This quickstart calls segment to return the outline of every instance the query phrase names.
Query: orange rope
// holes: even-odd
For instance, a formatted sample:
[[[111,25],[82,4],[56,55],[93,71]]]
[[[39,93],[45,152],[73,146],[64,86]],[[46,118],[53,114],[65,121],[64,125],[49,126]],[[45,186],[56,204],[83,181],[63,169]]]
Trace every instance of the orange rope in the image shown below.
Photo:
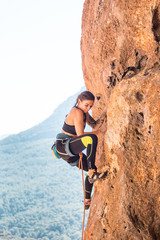
[[[80,160],[79,161],[79,171],[81,167],[82,173],[82,178],[83,190],[84,202],[84,206],[83,219],[82,234],[81,240],[85,239],[84,238],[84,231],[85,217],[85,188],[84,183],[83,168],[83,164],[82,160],[83,154],[81,153],[79,153]]]

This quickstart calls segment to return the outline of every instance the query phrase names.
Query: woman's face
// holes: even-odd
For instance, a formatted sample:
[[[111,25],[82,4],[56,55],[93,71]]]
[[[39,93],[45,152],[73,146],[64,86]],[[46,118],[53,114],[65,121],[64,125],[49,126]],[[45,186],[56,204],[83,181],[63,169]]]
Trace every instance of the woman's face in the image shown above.
[[[94,101],[92,100],[82,100],[82,102],[79,98],[78,103],[78,107],[84,111],[86,113],[91,109],[94,103]]]

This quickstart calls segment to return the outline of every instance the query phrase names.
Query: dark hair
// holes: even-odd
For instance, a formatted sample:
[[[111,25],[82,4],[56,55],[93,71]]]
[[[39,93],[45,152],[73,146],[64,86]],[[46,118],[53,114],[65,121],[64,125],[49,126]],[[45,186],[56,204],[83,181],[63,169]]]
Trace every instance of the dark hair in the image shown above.
[[[84,91],[82,92],[78,95],[75,105],[74,104],[74,108],[78,103],[78,100],[82,100],[80,101],[86,100],[90,100],[94,101],[95,100],[95,96],[89,91]]]

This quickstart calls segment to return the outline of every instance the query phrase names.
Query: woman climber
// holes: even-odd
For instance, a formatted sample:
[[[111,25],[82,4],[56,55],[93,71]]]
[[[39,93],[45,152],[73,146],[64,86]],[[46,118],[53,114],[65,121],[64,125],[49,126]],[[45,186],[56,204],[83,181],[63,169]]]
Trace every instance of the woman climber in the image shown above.
[[[83,165],[83,169],[89,172],[85,179],[85,207],[87,210],[90,206],[91,200],[91,194],[93,183],[97,180],[101,179],[106,175],[103,173],[97,172],[97,168],[95,165],[95,158],[97,145],[98,141],[97,134],[100,131],[105,131],[106,127],[102,124],[104,120],[101,113],[101,117],[97,120],[93,119],[88,112],[92,107],[94,103],[95,98],[93,94],[89,91],[85,91],[78,95],[76,103],[69,113],[66,117],[62,130],[56,137],[56,150],[58,154],[61,158],[65,160],[72,166],[79,166],[79,154],[85,149],[87,149],[87,157],[84,153],[82,159]],[[84,130],[86,123],[90,126],[95,129],[99,126],[102,125],[99,129],[91,132],[84,132]]]

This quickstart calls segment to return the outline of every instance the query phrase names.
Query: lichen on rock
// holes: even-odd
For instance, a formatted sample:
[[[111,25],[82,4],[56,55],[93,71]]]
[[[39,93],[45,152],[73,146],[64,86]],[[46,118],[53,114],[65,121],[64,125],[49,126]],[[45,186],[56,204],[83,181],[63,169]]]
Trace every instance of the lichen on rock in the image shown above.
[[[108,124],[107,133],[99,136],[98,155],[103,150],[101,158],[96,162],[99,169],[103,170],[108,169],[110,174],[104,179],[94,184],[94,192],[89,216],[85,232],[85,240],[139,240],[143,239],[148,240],[156,240],[160,239],[160,195],[160,133],[160,76],[159,53],[160,29],[160,1],[148,0],[136,0],[132,1],[124,0],[85,0],[82,21],[82,34],[81,45],[83,70],[86,87],[96,95],[96,103],[92,113],[96,118],[104,106],[108,106]]]

